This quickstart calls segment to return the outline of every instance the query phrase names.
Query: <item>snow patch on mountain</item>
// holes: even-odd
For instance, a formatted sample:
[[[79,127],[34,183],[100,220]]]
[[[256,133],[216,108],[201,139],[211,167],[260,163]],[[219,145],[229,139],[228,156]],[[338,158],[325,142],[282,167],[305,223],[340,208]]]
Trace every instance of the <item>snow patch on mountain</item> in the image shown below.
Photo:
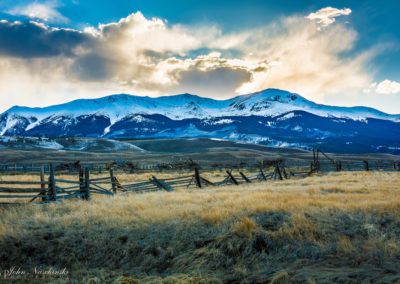
[[[210,125],[214,125],[229,124],[234,122],[234,120],[230,119],[218,119],[216,120],[205,120],[204,123]]]
[[[136,115],[132,117],[131,120],[136,122],[137,123],[147,122],[151,122],[152,120],[146,118],[141,115]]]
[[[126,150],[143,152],[144,150],[130,143],[126,142],[109,139],[93,138],[72,138],[56,139],[33,137],[22,137],[0,136],[0,147],[3,148],[28,149],[39,149],[60,150],[83,151],[115,151]]]
[[[287,114],[282,116],[277,119],[278,121],[282,121],[290,119],[296,117],[296,115],[292,112],[291,112]]]
[[[56,141],[48,139],[40,139],[37,137],[16,137],[4,136],[0,136],[0,145],[5,146],[8,148],[32,149],[36,148],[45,149],[51,149],[58,150],[63,149],[63,146],[56,142]]]

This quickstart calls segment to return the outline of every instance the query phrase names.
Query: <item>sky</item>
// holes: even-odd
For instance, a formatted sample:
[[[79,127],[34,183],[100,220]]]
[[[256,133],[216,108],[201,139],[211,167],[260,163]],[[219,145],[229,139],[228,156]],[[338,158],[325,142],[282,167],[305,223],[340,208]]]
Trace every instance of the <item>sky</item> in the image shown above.
[[[370,106],[389,113],[400,114],[400,22],[397,14],[400,9],[400,1],[331,1],[263,0],[197,1],[163,0],[157,1],[115,0],[111,1],[89,0],[0,0],[0,113],[15,105],[32,106],[44,106],[63,103],[80,98],[93,98],[122,93],[153,96],[189,93],[216,99],[224,99],[269,88],[277,88],[297,93],[315,102],[343,106]]]

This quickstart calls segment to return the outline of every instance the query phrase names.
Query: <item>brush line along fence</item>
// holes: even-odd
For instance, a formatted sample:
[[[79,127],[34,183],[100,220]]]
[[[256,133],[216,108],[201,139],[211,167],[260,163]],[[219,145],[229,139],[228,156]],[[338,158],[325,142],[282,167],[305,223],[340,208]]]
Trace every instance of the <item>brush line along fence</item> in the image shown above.
[[[28,202],[39,203],[47,203],[70,198],[80,198],[86,200],[90,200],[92,194],[96,194],[113,195],[119,193],[127,193],[131,192],[138,193],[161,190],[170,191],[177,189],[193,189],[211,186],[232,185],[236,185],[260,182],[271,180],[283,180],[292,177],[304,177],[323,170],[330,171],[340,171],[344,170],[343,163],[332,159],[327,155],[318,149],[313,154],[313,160],[309,166],[303,165],[294,165],[290,166],[283,160],[266,160],[258,164],[257,172],[246,175],[242,170],[225,169],[226,176],[220,181],[211,181],[207,179],[200,174],[199,168],[196,167],[191,174],[176,177],[160,179],[154,175],[147,181],[125,184],[121,184],[115,173],[113,168],[109,169],[109,176],[97,178],[91,178],[91,172],[88,167],[80,166],[78,170],[78,180],[62,179],[55,174],[55,168],[52,163],[48,165],[48,176],[46,179],[44,167],[39,167],[39,173],[40,181],[8,181],[0,180],[0,205],[14,205],[23,204]],[[373,163],[364,160],[359,162],[362,169],[368,171],[377,169],[386,171],[391,170],[400,171],[400,163],[393,162],[392,167],[390,167],[390,163],[383,164]],[[320,160],[320,154],[326,158],[324,161]],[[26,202],[17,202],[22,199]]]

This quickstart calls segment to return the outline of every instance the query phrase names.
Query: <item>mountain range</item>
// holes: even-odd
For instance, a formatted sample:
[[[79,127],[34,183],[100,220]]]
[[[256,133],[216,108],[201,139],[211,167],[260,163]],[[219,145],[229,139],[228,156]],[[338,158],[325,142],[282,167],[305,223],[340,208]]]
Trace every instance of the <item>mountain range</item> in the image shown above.
[[[318,147],[327,151],[341,153],[360,153],[379,152],[400,154],[400,115],[387,114],[372,108],[364,107],[345,107],[329,106],[315,103],[297,94],[275,89],[269,89],[224,100],[217,100],[186,94],[153,98],[122,94],[109,96],[97,99],[80,99],[63,104],[40,108],[14,106],[0,115],[0,136],[46,136],[50,137],[73,136],[99,137],[120,139],[125,138],[189,138],[206,137],[216,139],[226,139],[272,146],[303,148]]]

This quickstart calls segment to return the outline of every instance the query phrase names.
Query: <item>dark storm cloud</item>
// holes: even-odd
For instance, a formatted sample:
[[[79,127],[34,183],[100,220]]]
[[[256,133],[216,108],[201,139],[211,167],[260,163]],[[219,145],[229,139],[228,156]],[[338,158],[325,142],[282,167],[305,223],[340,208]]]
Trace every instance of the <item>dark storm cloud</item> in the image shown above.
[[[221,67],[213,70],[203,71],[196,69],[180,72],[179,77],[179,85],[172,88],[170,91],[175,92],[190,92],[196,94],[204,94],[212,97],[219,96],[229,93],[232,94],[242,84],[251,80],[251,73],[245,69],[237,68]]]
[[[89,43],[94,39],[88,34],[73,30],[65,29],[53,29],[34,22],[10,22],[2,20],[4,21],[0,21],[0,54],[5,56],[25,58],[51,57],[61,55],[70,56],[74,56],[74,49],[80,45]]]
[[[103,80],[107,78],[111,75],[110,72],[113,62],[109,59],[102,56],[94,53],[90,53],[82,56],[76,59],[73,64],[70,70],[81,80],[90,81]]]

